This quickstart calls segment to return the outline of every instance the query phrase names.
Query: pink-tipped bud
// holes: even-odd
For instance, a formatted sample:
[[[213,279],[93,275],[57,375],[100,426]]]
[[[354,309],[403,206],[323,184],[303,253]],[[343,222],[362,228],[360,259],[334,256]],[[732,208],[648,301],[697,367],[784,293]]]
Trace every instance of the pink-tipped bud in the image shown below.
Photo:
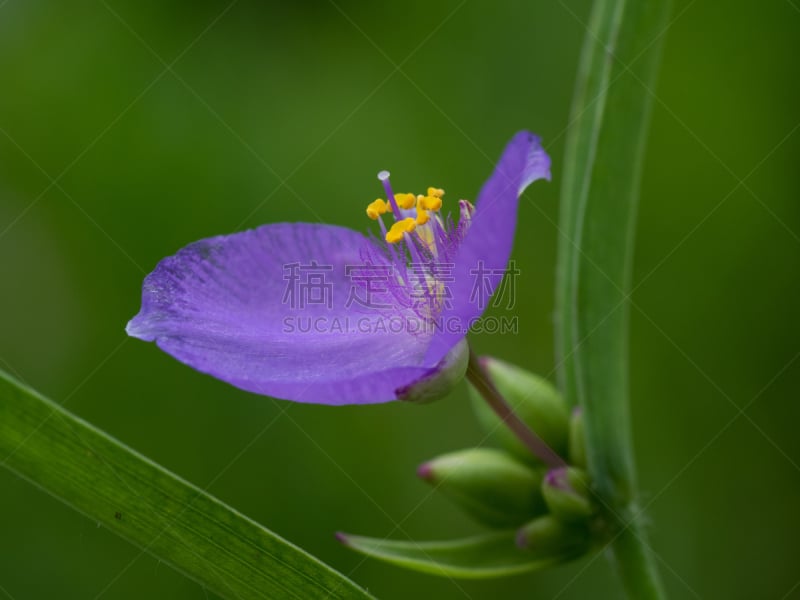
[[[499,450],[488,448],[473,448],[443,455],[422,464],[417,471],[418,475],[452,500],[479,522],[492,527],[505,528],[518,526],[538,514],[543,514],[546,508],[541,495],[541,484],[544,473],[542,469],[534,469]]]

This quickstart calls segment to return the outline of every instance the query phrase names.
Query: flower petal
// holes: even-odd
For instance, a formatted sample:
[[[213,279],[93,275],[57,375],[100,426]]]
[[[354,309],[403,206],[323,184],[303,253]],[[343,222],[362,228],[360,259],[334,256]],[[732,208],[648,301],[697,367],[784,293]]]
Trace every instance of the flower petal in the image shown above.
[[[542,147],[539,137],[527,131],[521,131],[515,135],[506,147],[493,173],[484,185],[478,196],[471,224],[454,257],[453,281],[449,284],[452,300],[451,307],[441,315],[444,325],[434,336],[425,358],[426,365],[437,362],[448,352],[470,326],[471,322],[482,314],[489,300],[486,290],[497,291],[510,256],[516,225],[519,195],[535,180],[550,179],[550,159]]]
[[[264,226],[254,230],[202,240],[161,261],[144,282],[141,312],[127,325],[128,334],[152,342],[185,364],[249,391],[295,401],[332,404],[383,402],[396,399],[398,390],[431,373],[432,368],[421,366],[431,335],[408,332],[408,328],[374,327],[384,317],[349,300],[354,284],[345,267],[363,265],[361,251],[373,243],[359,233],[337,226],[287,223]],[[295,267],[306,267],[295,281]]]

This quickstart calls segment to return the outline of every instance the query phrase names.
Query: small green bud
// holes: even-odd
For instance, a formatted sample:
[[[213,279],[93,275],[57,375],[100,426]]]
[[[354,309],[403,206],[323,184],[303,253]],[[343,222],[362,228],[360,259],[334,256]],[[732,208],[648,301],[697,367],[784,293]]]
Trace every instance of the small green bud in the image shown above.
[[[478,521],[488,526],[500,528],[517,527],[538,514],[542,514],[547,510],[541,495],[541,485],[544,475],[543,470],[532,468],[516,460],[501,450],[489,448],[473,448],[445,454],[421,465],[418,469],[418,475],[441,491]]]
[[[575,407],[572,412],[569,425],[569,431],[568,454],[570,464],[583,468],[587,468],[587,464],[585,440],[585,431],[583,409],[580,407]]]
[[[588,476],[583,470],[572,467],[564,467],[550,470],[542,481],[542,494],[552,515],[563,521],[578,521],[585,520],[593,514],[594,510],[589,495]]]
[[[519,418],[527,425],[553,450],[561,456],[565,456],[567,448],[569,413],[566,403],[552,384],[548,381],[521,368],[490,357],[481,357],[480,361],[491,381]],[[493,441],[516,456],[532,464],[540,464],[540,460],[535,456],[499,418],[475,389],[470,385],[469,390],[476,414]]]
[[[467,369],[469,358],[469,347],[465,337],[454,346],[428,375],[410,384],[395,391],[398,400],[422,404],[432,402],[448,395],[459,381],[463,379]]]
[[[537,557],[546,558],[551,557],[570,558],[579,556],[587,551],[590,545],[590,535],[587,527],[563,522],[551,515],[544,515],[531,521],[518,530],[516,538],[517,546],[535,553]]]

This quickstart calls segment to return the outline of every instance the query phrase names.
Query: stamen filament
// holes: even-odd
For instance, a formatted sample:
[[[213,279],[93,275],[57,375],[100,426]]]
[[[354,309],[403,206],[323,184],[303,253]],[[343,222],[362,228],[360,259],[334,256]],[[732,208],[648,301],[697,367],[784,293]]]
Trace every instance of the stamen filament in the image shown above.
[[[387,232],[386,226],[385,225],[382,219],[382,216],[378,216],[377,220],[379,224],[381,232],[382,238],[385,239]]]

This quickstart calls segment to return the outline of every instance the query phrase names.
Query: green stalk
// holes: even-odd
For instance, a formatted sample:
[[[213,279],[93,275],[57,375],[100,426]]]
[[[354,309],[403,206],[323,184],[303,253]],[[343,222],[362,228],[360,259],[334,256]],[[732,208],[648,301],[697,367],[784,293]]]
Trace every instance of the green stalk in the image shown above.
[[[637,516],[635,473],[628,398],[628,293],[630,289],[633,238],[643,155],[661,43],[669,11],[667,0],[596,0],[589,23],[578,75],[565,158],[562,193],[557,292],[557,357],[560,365],[559,383],[568,399],[584,408],[589,468],[608,528],[613,559],[630,598],[647,600],[665,597]]]

